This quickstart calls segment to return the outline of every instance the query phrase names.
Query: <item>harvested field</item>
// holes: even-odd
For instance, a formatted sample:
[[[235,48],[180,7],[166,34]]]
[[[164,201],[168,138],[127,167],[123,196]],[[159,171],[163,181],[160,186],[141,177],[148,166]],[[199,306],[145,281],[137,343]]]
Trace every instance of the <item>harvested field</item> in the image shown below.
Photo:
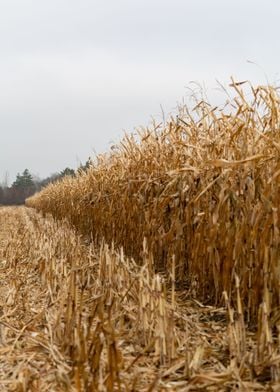
[[[28,208],[0,208],[1,238],[1,336],[0,381],[6,390],[75,391],[220,391],[239,390],[280,392],[280,99],[277,90],[269,86],[254,87],[232,81],[233,96],[223,109],[214,108],[200,99],[193,110],[183,107],[176,118],[140,131],[137,136],[128,136],[109,153],[97,157],[87,171],[48,186],[26,202]]]
[[[1,391],[193,391],[201,390],[210,391],[242,390],[247,391],[279,391],[280,361],[279,341],[275,332],[271,330],[267,310],[264,305],[260,310],[258,331],[245,329],[240,301],[235,313],[230,306],[218,308],[203,305],[185,291],[175,291],[174,272],[170,279],[154,273],[153,262],[147,253],[143,255],[141,265],[137,265],[120,251],[114,250],[103,244],[97,249],[91,244],[86,244],[67,222],[58,222],[49,216],[44,218],[33,210],[22,208],[0,208],[0,387]],[[237,279],[236,288],[238,299],[240,294]]]

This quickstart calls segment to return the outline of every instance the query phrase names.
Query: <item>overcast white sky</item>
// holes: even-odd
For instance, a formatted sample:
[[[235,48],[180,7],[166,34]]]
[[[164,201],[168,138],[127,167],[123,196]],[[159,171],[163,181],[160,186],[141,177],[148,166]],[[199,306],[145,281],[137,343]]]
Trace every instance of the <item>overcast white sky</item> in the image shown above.
[[[280,3],[275,0],[67,0],[0,0],[0,182],[8,170],[11,182],[17,173],[27,168],[43,177],[67,166],[76,167],[79,160],[83,162],[95,151],[100,152],[108,150],[111,143],[117,141],[124,130],[131,131],[139,125],[147,125],[152,117],[161,118],[161,104],[167,114],[187,95],[186,87],[192,80],[206,84],[210,98],[217,94],[215,81],[228,82],[231,75],[239,79],[249,79],[253,82],[264,84],[267,76],[270,83],[278,84],[280,62],[279,33]],[[247,59],[256,63],[259,67],[248,63]]]

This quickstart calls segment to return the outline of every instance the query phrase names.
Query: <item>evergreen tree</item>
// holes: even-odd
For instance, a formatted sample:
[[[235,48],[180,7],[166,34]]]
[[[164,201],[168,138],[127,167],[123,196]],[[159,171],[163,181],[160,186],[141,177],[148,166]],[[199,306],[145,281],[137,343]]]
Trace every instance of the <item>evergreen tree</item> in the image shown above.
[[[66,176],[70,176],[74,177],[75,175],[75,170],[72,169],[68,167],[67,167],[62,171],[61,171],[59,175],[60,177],[61,178]]]
[[[25,188],[34,186],[34,182],[32,176],[29,171],[28,169],[25,169],[22,174],[17,173],[16,179],[12,185],[12,187],[19,188]]]

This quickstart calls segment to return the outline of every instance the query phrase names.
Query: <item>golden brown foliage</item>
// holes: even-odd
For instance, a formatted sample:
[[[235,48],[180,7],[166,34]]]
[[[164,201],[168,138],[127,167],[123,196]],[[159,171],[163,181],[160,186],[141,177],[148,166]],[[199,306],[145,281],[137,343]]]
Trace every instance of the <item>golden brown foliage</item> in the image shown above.
[[[280,250],[279,240],[280,202],[280,103],[277,91],[270,86],[254,88],[249,85],[249,100],[239,84],[233,81],[232,86],[236,96],[222,111],[201,100],[192,112],[183,106],[176,118],[163,125],[140,131],[137,137],[127,136],[110,154],[99,156],[89,171],[73,179],[67,178],[60,183],[51,185],[27,201],[27,205],[59,218],[67,217],[80,233],[90,236],[96,240],[115,244],[116,248],[123,247],[126,255],[133,256],[136,261],[141,259],[144,237],[148,251],[152,256],[157,271],[171,272],[171,262],[175,256],[176,283],[187,285],[193,295],[206,303],[221,304],[224,290],[232,298],[236,299],[235,274],[239,277],[240,298],[246,314],[246,322],[256,321],[260,305],[265,298],[268,315],[279,311],[280,301],[280,270],[279,266]]]

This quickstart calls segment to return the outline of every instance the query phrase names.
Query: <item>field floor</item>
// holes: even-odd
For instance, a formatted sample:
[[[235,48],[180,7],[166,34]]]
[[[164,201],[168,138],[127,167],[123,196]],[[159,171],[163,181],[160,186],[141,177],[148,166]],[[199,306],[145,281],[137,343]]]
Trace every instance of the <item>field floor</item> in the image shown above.
[[[271,353],[266,357],[258,358],[256,337],[253,332],[246,331],[240,320],[228,321],[228,309],[204,306],[184,292],[175,292],[171,285],[165,286],[162,278],[154,274],[147,259],[140,268],[120,252],[110,249],[105,245],[98,249],[86,243],[64,222],[56,222],[50,217],[44,218],[31,209],[20,208],[0,208],[0,391],[200,391],[280,391],[277,381],[280,358]]]

